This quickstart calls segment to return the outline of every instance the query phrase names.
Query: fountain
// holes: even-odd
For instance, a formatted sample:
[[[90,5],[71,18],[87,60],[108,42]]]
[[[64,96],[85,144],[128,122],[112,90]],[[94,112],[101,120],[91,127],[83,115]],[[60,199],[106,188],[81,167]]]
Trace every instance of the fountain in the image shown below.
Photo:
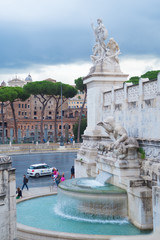
[[[71,239],[105,239],[106,235],[128,235],[147,234],[151,231],[144,231],[137,228],[132,224],[130,222],[127,216],[127,195],[126,191],[108,183],[103,184],[95,180],[95,178],[82,178],[80,179],[73,179],[60,183],[57,196],[51,196],[41,197],[21,202],[17,206],[17,222],[26,225],[25,230],[22,230],[23,235],[26,230],[26,226],[34,227],[36,229],[36,235],[39,232],[38,227],[44,230],[51,230],[50,234],[51,234],[55,237],[52,239],[56,239],[58,233],[58,239],[63,239],[67,236]],[[33,231],[33,228],[29,228],[28,232]]]
[[[34,227],[66,233],[86,234],[90,234],[90,236],[67,235],[72,239],[106,239],[104,235],[134,235],[147,233],[145,229],[152,229],[152,211],[151,204],[152,202],[150,189],[143,185],[144,181],[140,177],[140,162],[138,158],[138,142],[133,138],[129,137],[126,130],[122,125],[118,125],[113,117],[107,117],[104,121],[103,109],[107,114],[110,95],[105,98],[105,105],[101,110],[100,105],[102,102],[102,93],[109,90],[113,85],[121,88],[127,79],[128,75],[122,73],[120,69],[118,56],[120,52],[119,47],[112,37],[106,45],[104,41],[107,39],[107,31],[102,23],[101,19],[97,19],[98,27],[92,25],[96,38],[96,43],[93,48],[93,54],[91,57],[93,65],[88,75],[84,78],[84,82],[87,86],[87,99],[88,111],[87,128],[84,135],[84,140],[79,151],[75,162],[76,178],[60,183],[58,191],[58,197],[54,196],[34,199],[18,204],[17,216],[20,223]],[[136,192],[133,187],[138,187]],[[63,236],[58,235],[58,240]],[[41,205],[41,211],[38,210]]]

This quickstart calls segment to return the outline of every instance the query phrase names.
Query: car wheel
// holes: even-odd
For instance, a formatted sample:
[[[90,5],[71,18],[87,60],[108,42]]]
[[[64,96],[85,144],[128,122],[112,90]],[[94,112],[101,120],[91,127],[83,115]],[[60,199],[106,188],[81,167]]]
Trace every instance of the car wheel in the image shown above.
[[[40,174],[39,176],[39,173],[36,173],[35,176],[37,178],[39,178]]]

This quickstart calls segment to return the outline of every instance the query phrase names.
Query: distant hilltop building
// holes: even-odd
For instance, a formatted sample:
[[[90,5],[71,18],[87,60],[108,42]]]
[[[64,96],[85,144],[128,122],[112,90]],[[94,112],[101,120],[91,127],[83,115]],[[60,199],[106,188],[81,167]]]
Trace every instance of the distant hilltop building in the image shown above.
[[[17,87],[17,86],[22,87],[26,84],[26,82],[20,79],[16,76],[16,77],[9,81],[8,82],[8,86]]]
[[[32,78],[30,74],[28,74],[28,76],[24,79],[26,80],[23,80],[18,77],[17,76],[17,75],[10,80],[9,79],[8,84],[4,81],[2,81],[2,83],[0,85],[1,87],[8,86],[6,85],[13,87],[18,87],[16,86],[22,87],[27,83],[32,82]]]
[[[1,87],[5,87],[6,85],[5,81],[4,80],[1,84]]]
[[[25,78],[25,82],[28,82],[26,83],[31,82],[32,82],[32,78],[30,74],[27,74],[29,75]]]

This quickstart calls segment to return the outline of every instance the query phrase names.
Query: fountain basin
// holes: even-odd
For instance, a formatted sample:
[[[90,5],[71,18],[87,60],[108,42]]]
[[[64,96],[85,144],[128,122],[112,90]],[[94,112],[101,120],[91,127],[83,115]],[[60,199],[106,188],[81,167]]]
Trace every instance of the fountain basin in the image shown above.
[[[47,240],[56,239],[74,239],[78,240],[87,239],[111,239],[105,235],[133,235],[146,234],[151,231],[142,231],[137,228],[128,221],[127,219],[111,220],[103,218],[95,219],[90,219],[90,222],[84,219],[78,219],[73,216],[68,216],[64,214],[58,213],[57,205],[58,203],[56,195],[52,196],[40,197],[33,198],[26,201],[22,201],[17,204],[17,217],[18,225],[17,223],[18,237],[19,240],[25,239],[29,240],[36,239],[43,239]]]
[[[126,191],[120,188],[115,186],[108,183],[104,184],[98,182],[93,178],[83,178],[79,179],[73,179],[68,181],[62,182],[59,186],[58,194],[58,198],[62,200],[65,195],[65,201],[61,202],[61,207],[62,211],[74,212],[74,214],[81,214],[79,213],[91,214],[95,216],[100,216],[102,215],[110,219],[118,219],[126,217],[128,214],[128,206],[127,195]],[[67,202],[71,202],[70,206],[66,206]]]

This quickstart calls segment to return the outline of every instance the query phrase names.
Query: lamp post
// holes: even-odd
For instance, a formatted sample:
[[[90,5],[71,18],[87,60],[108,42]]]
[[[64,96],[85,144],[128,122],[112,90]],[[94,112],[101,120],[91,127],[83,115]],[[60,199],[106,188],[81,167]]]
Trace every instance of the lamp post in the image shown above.
[[[63,122],[62,109],[62,82],[61,85],[61,135],[60,142],[60,146],[64,146],[63,135]]]

